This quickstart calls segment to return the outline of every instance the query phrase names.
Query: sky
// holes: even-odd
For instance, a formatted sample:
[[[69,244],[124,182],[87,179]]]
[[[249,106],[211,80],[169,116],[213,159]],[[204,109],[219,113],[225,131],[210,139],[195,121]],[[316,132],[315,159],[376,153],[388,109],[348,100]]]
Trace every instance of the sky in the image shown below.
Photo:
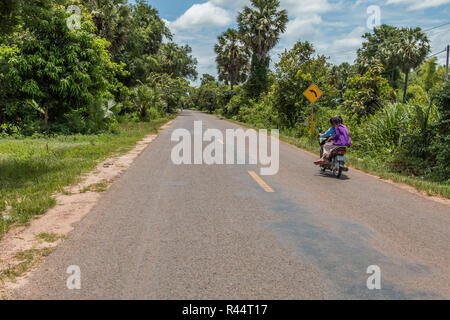
[[[450,0],[359,0],[355,1],[341,0],[280,0],[282,8],[288,11],[289,20],[286,32],[281,36],[279,44],[271,51],[272,62],[278,61],[278,55],[286,49],[290,49],[296,42],[308,40],[312,43],[319,54],[325,54],[331,63],[354,62],[356,55],[356,50],[361,46],[362,40],[361,35],[372,30],[368,28],[377,20],[373,18],[374,11],[371,6],[379,6],[379,23],[402,27],[412,27],[419,26],[424,30],[435,28],[426,32],[431,41],[431,50],[433,54],[445,49],[450,42]],[[193,54],[198,60],[198,71],[200,76],[205,73],[217,76],[215,60],[214,45],[217,41],[217,36],[229,28],[237,28],[236,17],[245,5],[249,5],[250,0],[148,0],[149,4],[156,8],[174,34],[174,41],[180,44],[189,44],[193,49]],[[441,64],[445,63],[446,54],[437,55]]]

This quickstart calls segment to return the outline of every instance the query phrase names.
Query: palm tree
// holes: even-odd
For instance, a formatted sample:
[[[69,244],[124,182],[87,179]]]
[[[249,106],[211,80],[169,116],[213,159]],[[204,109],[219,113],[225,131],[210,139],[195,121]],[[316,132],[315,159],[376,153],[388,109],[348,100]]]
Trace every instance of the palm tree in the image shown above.
[[[88,0],[85,5],[90,12],[93,20],[97,28],[97,35],[106,39],[111,43],[110,50],[113,55],[122,48],[126,41],[127,31],[129,28],[130,14],[130,10],[128,6],[126,6],[128,0]]]
[[[139,81],[139,85],[135,87],[134,91],[134,102],[138,108],[139,110],[141,120],[146,120],[147,118],[147,110],[150,106],[152,93],[153,93],[150,87],[146,85]]]
[[[238,31],[234,29],[229,29],[218,37],[218,44],[215,45],[214,49],[217,55],[216,59],[218,70],[219,80],[230,84],[231,92],[232,94],[234,85],[245,81],[247,77],[247,73],[249,69],[249,50],[245,45],[239,35]]]
[[[239,30],[245,43],[252,51],[260,62],[266,58],[269,51],[278,43],[280,35],[285,32],[288,20],[287,11],[285,10],[278,11],[280,3],[278,0],[251,0],[251,3],[254,8],[246,6],[243,11],[238,17]]]
[[[406,98],[409,72],[413,69],[415,69],[423,63],[430,51],[430,45],[427,36],[422,32],[420,28],[403,28],[401,31],[400,36],[393,45],[394,53],[401,68],[405,75],[404,93],[403,98],[403,103],[406,103]]]
[[[248,95],[254,98],[258,98],[261,92],[266,90],[268,81],[267,76],[270,60],[267,53],[278,43],[280,35],[286,30],[286,25],[288,21],[287,10],[278,10],[280,3],[278,0],[251,0],[252,7],[246,6],[243,11],[238,16],[239,31],[243,40],[246,45],[252,52],[252,57],[250,75],[249,79],[246,84],[246,90]]]

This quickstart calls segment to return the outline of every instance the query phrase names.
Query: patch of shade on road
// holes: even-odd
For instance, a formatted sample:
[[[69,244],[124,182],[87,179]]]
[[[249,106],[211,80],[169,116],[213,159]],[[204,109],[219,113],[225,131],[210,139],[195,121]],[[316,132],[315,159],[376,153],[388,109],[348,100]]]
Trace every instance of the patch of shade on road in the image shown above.
[[[372,246],[371,241],[376,236],[373,231],[363,226],[344,219],[314,214],[289,198],[284,198],[280,190],[281,195],[268,199],[269,212],[277,212],[281,219],[277,221],[264,223],[265,227],[271,229],[284,244],[294,248],[302,258],[318,267],[333,284],[334,288],[332,295],[325,298],[329,299],[428,299],[443,298],[434,293],[416,289],[402,284],[408,278],[419,278],[428,276],[431,271],[429,267],[422,264],[386,255]],[[368,290],[366,283],[367,279],[370,275],[365,272],[370,265],[377,265],[381,268],[382,290]]]

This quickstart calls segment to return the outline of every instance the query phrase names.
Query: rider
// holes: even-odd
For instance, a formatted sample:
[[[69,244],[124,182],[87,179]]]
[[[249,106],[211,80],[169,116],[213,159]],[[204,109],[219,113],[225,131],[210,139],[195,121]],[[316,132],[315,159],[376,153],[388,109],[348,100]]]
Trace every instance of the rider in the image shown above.
[[[349,147],[351,143],[349,135],[348,129],[343,123],[342,117],[338,116],[332,118],[331,122],[332,122],[335,133],[335,135],[329,138],[330,142],[327,142],[324,146],[324,153],[322,158],[314,162],[317,165],[322,165],[327,163],[329,156],[334,149],[341,147]]]
[[[331,126],[325,133],[321,134],[319,132],[319,137],[324,138],[334,137],[335,135],[335,130],[333,124],[333,118],[338,118],[340,121],[340,123],[343,123],[343,119],[342,118],[340,115],[337,115],[337,116],[330,118],[330,122]]]
[[[321,134],[319,132],[319,136],[322,138],[326,138],[333,137],[335,134],[335,130],[333,124],[333,118],[331,118],[330,121],[331,126],[325,133]]]

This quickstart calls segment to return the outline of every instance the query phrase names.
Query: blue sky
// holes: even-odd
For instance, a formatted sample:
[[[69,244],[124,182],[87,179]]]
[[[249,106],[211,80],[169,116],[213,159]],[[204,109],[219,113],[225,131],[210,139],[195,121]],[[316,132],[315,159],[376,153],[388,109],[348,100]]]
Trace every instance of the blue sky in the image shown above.
[[[368,16],[367,11],[368,7],[374,5],[379,6],[381,23],[397,26],[419,26],[425,29],[441,25],[450,22],[450,0],[359,0],[355,1],[341,0],[281,0],[281,7],[288,10],[289,21],[286,33],[282,36],[279,44],[272,52],[272,60],[277,62],[279,53],[286,48],[291,48],[294,43],[299,40],[312,42],[318,53],[322,53],[329,57],[332,63],[354,62],[356,49],[360,47],[362,34],[371,30],[367,27]],[[148,0],[149,4],[158,9],[162,18],[166,20],[170,28],[175,35],[175,42],[182,44],[189,44],[193,49],[193,53],[199,61],[198,70],[200,75],[204,73],[216,74],[215,55],[213,49],[217,36],[230,27],[236,27],[236,17],[239,11],[251,1],[247,0]],[[450,41],[450,24],[427,32],[432,43],[432,53],[442,51]],[[443,65],[445,58],[445,54],[440,54],[439,60]]]

